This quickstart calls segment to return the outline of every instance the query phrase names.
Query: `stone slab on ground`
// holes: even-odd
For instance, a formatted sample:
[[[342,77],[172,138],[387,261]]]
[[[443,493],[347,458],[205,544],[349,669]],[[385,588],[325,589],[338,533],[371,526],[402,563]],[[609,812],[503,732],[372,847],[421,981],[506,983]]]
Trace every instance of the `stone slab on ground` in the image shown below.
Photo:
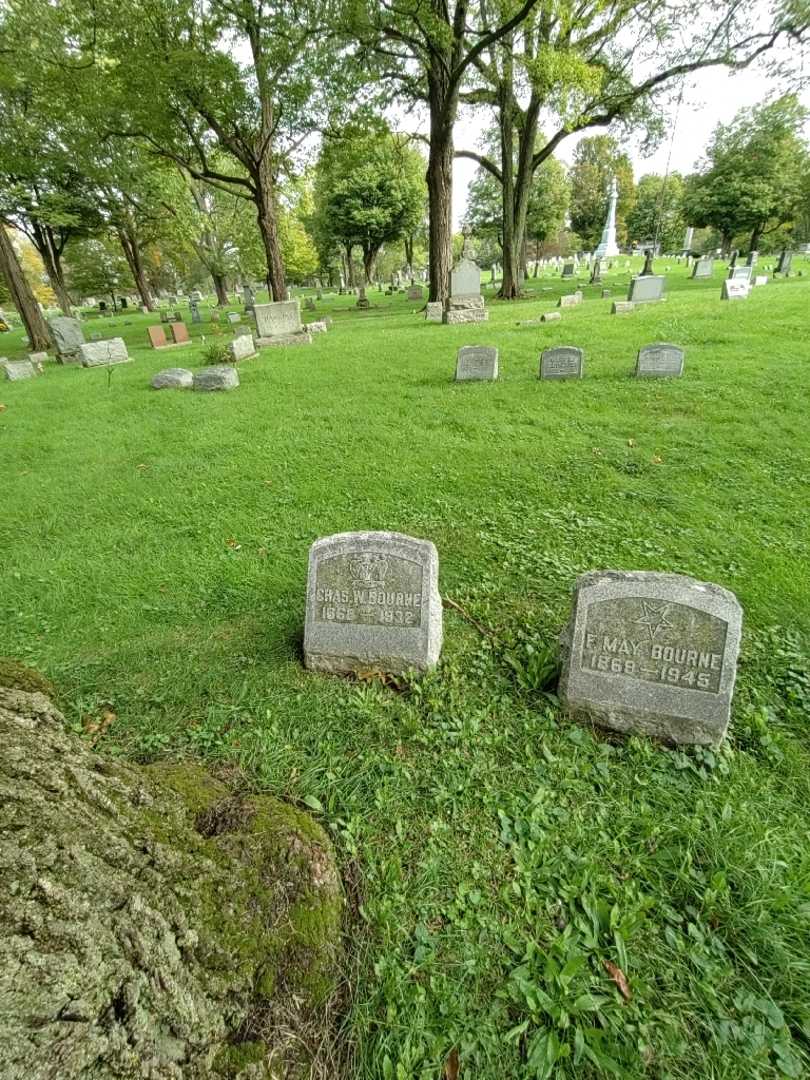
[[[270,337],[258,337],[255,342],[259,347],[276,346],[294,346],[310,344],[312,340],[311,334],[303,331],[299,333],[281,334]]]
[[[584,371],[584,354],[581,348],[569,346],[559,346],[544,350],[541,355],[539,377],[543,379],[579,379],[583,377]]]
[[[722,741],[728,728],[742,625],[742,609],[734,594],[722,587],[677,574],[650,572],[596,571],[577,578],[572,617],[562,636],[563,665],[559,691],[564,708],[574,718],[626,733],[648,735],[671,743],[713,745]]]
[[[36,377],[37,372],[30,360],[12,361],[0,357],[0,368],[4,373],[4,378],[8,381],[19,381]]]
[[[721,292],[721,300],[743,300],[748,298],[751,287],[749,281],[742,279],[738,280],[732,279],[724,279]]]
[[[127,352],[126,344],[122,338],[114,338],[108,340],[86,343],[81,346],[80,350],[82,366],[86,368],[100,366],[109,366],[132,361]]]
[[[240,381],[238,373],[232,365],[220,364],[199,369],[193,376],[193,391],[214,391],[231,390],[239,386]]]
[[[443,305],[440,301],[435,302],[430,302],[426,304],[425,317],[426,321],[441,323],[443,320],[443,316],[444,312]]]
[[[175,367],[162,370],[154,375],[150,384],[153,389],[191,389],[193,384],[193,372],[187,369]]]
[[[489,313],[484,309],[472,307],[474,308],[452,309],[444,313],[442,323],[450,325],[471,323],[486,322],[489,318]]]
[[[634,309],[634,304],[629,301],[614,301],[611,308],[611,314],[624,314],[631,313]]]
[[[304,644],[305,665],[312,670],[337,673],[372,671],[400,674],[410,669],[426,670],[438,663],[442,642],[442,605],[438,589],[438,554],[432,542],[392,532],[361,532],[338,534],[318,540],[310,547]]]
[[[574,293],[561,296],[558,301],[558,307],[562,308],[566,308],[578,306],[582,302],[583,294],[579,291],[574,292]]]
[[[311,334],[316,333],[326,333],[328,330],[328,326],[326,320],[318,320],[304,325],[304,331]]]

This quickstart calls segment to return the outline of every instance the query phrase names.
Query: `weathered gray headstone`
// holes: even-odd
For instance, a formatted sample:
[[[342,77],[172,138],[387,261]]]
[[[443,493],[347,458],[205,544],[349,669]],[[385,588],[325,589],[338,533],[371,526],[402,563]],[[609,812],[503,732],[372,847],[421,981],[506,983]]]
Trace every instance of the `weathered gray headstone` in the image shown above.
[[[151,387],[155,389],[173,388],[176,389],[191,389],[193,384],[193,374],[190,370],[176,367],[162,370],[154,375],[151,381]]]
[[[753,270],[753,266],[749,264],[744,265],[739,265],[730,269],[728,273],[728,279],[736,281],[740,280],[750,282],[752,278]]]
[[[614,301],[611,308],[611,314],[620,314],[631,313],[634,309],[634,303],[630,301]]]
[[[751,288],[748,280],[737,280],[725,279],[722,286],[721,299],[726,300],[747,299]]]
[[[564,264],[561,275],[563,279],[573,277],[575,268],[573,262]]]
[[[635,304],[656,302],[663,299],[667,279],[661,275],[647,275],[633,278],[630,283],[627,301]]]
[[[51,318],[48,322],[50,333],[55,346],[58,362],[62,364],[80,363],[80,346],[86,341],[81,325],[77,319],[61,316]]]
[[[476,263],[468,259],[462,259],[453,269],[451,273],[451,296],[456,297],[480,295],[480,282],[481,272]]]
[[[0,368],[4,373],[5,379],[9,381],[19,381],[36,377],[36,370],[30,360],[12,361],[5,359],[0,359]]]
[[[456,370],[455,377],[456,381],[479,380],[494,380],[498,378],[498,351],[496,347],[478,346],[466,346],[458,349]]]
[[[692,279],[696,279],[711,278],[713,274],[713,259],[709,258],[700,258],[695,261],[692,274]]]
[[[559,379],[582,378],[584,373],[584,358],[582,349],[569,346],[560,346],[547,349],[542,352],[541,357],[539,377],[543,379]]]
[[[108,366],[127,362],[131,359],[128,354],[126,345],[122,338],[114,338],[109,340],[85,343],[80,348],[82,367]]]
[[[763,286],[768,284],[769,279],[767,275],[756,275],[753,282],[753,285],[758,287]]]
[[[443,305],[440,301],[427,303],[425,317],[426,321],[433,322],[437,322],[441,323],[443,319]]]
[[[48,362],[48,353],[44,351],[36,352],[29,353],[28,358],[34,366],[36,368],[41,369],[42,365]]]
[[[558,305],[561,308],[567,308],[577,306],[582,302],[582,294],[579,290],[571,294],[564,295],[559,298]]]
[[[239,376],[235,368],[230,365],[214,365],[197,370],[193,377],[193,391],[209,391],[230,390],[239,386]]]
[[[318,540],[310,548],[304,644],[305,665],[312,670],[339,673],[344,672],[375,671],[398,674],[410,669],[427,670],[438,662],[442,641],[442,604],[438,589],[438,555],[433,543],[392,532],[360,532],[338,534]]]
[[[227,312],[227,318],[230,324],[234,325],[241,322],[241,314],[236,312]]]
[[[734,594],[721,587],[672,573],[601,571],[585,574],[576,581],[573,615],[562,637],[563,667],[559,690],[563,704],[570,716],[623,732],[645,734],[674,743],[719,744],[728,727],[741,632],[742,610]]]
[[[235,362],[256,355],[256,349],[252,335],[246,334],[234,338],[229,346],[232,358]]]
[[[639,350],[635,373],[637,377],[678,377],[682,375],[684,363],[684,350],[675,345],[667,343],[654,343]]]
[[[328,329],[327,321],[323,320],[318,320],[304,325],[305,332],[312,333],[326,333]]]
[[[485,309],[484,298],[480,295],[471,294],[464,296],[450,296],[447,309],[443,314],[442,321],[446,324],[459,324],[488,321],[489,315]]]
[[[778,264],[773,273],[788,276],[790,272],[793,254],[793,252],[784,248],[780,254]]]
[[[285,336],[301,333],[302,329],[300,309],[300,302],[296,300],[255,305],[254,311],[259,337],[266,337]]]

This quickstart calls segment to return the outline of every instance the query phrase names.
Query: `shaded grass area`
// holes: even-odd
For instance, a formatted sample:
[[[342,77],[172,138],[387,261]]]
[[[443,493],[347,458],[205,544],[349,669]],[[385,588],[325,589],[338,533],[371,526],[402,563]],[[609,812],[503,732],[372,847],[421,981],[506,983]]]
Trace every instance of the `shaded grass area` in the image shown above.
[[[376,308],[363,315],[350,297],[325,296],[309,319],[331,313],[335,328],[307,348],[271,349],[240,365],[241,387],[231,394],[154,393],[148,378],[163,366],[202,364],[199,325],[191,347],[156,353],[143,345],[150,318],[134,315],[87,324],[126,338],[136,362],[107,371],[52,367],[36,382],[0,385],[3,580],[1,652],[32,662],[58,684],[69,720],[78,729],[107,708],[116,714],[101,747],[141,759],[192,755],[238,762],[257,786],[314,808],[334,834],[353,902],[347,971],[353,985],[345,1026],[353,1076],[434,1080],[455,1051],[464,1077],[768,1077],[804,1075],[810,1068],[810,952],[808,568],[808,297],[808,280],[776,281],[741,303],[720,303],[720,280],[690,282],[683,267],[670,263],[668,302],[616,317],[594,287],[559,323],[521,327],[575,286],[547,277],[519,304],[490,303],[490,323],[449,328],[425,323],[405,298],[369,293]],[[744,648],[731,739],[722,751],[674,752],[573,727],[535,680],[532,657],[552,646],[568,612],[575,575],[594,568],[671,570],[717,582],[736,591],[745,609]],[[379,527],[431,538],[440,550],[441,591],[489,631],[483,634],[454,607],[446,610],[444,659],[436,674],[392,688],[305,674],[300,659],[307,549],[314,538],[338,531]],[[687,349],[682,380],[633,380],[635,351],[652,341],[671,341]],[[496,384],[452,384],[456,350],[463,344],[498,344],[502,377]],[[552,343],[584,347],[586,378],[581,382],[538,382],[539,351]],[[627,974],[631,1000],[621,994],[605,962]],[[0,354],[13,356],[20,333],[0,340]],[[621,299],[624,277],[605,281]]]

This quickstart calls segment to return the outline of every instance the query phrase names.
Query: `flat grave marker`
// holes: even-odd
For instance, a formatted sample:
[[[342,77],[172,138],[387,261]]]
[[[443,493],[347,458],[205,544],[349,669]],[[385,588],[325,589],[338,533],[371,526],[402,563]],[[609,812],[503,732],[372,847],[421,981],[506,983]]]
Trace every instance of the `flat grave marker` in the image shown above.
[[[494,347],[482,346],[464,346],[458,350],[455,377],[456,381],[491,381],[498,379],[498,349]]]
[[[684,350],[675,345],[667,343],[654,343],[639,350],[637,358],[635,373],[636,377],[679,377],[683,374],[684,362]]]

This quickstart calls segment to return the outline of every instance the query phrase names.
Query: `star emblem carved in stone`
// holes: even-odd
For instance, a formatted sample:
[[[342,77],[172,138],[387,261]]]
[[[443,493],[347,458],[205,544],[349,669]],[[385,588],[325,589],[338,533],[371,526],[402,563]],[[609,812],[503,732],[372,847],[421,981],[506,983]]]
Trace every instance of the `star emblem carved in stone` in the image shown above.
[[[672,624],[666,618],[670,607],[670,603],[642,600],[642,615],[639,619],[635,620],[636,624],[646,626],[649,632],[652,641],[661,629],[672,629]]]

